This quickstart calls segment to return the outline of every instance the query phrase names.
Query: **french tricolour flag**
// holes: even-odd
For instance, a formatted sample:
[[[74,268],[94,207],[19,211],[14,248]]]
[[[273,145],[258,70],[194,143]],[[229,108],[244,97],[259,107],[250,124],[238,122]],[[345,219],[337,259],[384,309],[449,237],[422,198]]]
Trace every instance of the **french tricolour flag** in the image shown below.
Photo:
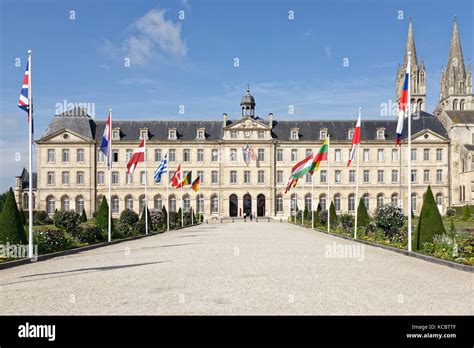
[[[352,141],[352,145],[347,166],[349,167],[351,163],[352,160],[354,159],[357,145],[360,143],[361,135],[360,130],[361,132],[361,117],[360,112],[358,118],[356,125]]]
[[[396,132],[397,136],[396,145],[400,145],[403,132],[404,117],[407,110],[407,106],[409,101],[409,90],[410,68],[410,62],[408,62],[405,77],[405,79],[399,102],[399,113],[397,127]]]
[[[129,174],[133,173],[136,167],[139,162],[144,162],[144,155],[145,151],[144,144],[144,139],[143,139],[140,144],[131,157],[127,165],[127,170]]]
[[[109,112],[108,118],[105,127],[102,139],[100,146],[100,151],[103,152],[106,157],[108,161],[107,161],[110,168],[111,162],[111,158],[109,158],[109,150],[111,135],[111,113]]]

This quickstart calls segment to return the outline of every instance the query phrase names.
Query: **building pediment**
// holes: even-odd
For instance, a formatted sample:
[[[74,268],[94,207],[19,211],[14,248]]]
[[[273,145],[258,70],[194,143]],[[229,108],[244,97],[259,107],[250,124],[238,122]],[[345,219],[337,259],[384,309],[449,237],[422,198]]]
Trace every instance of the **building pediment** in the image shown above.
[[[429,129],[425,129],[413,135],[412,136],[412,142],[440,142],[438,143],[450,141],[450,140]]]
[[[262,122],[257,120],[250,117],[244,117],[244,118],[232,123],[226,127],[226,130],[244,130],[242,131],[249,130],[268,130],[271,128],[270,127]]]
[[[71,143],[75,143],[79,142],[88,143],[93,142],[88,138],[83,136],[75,132],[65,128],[59,130],[44,137],[37,141],[37,143],[66,143],[70,142]]]

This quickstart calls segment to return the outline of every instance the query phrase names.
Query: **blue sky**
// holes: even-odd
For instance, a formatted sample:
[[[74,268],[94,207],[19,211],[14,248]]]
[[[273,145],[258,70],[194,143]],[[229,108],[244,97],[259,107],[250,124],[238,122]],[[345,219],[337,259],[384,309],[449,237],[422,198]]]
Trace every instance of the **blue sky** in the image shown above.
[[[43,1],[3,0],[0,4],[0,109],[1,192],[14,184],[14,178],[27,163],[27,132],[24,112],[16,106],[28,49],[33,49],[33,90],[35,102],[36,138],[42,133],[57,109],[65,103],[87,103],[92,106],[97,118],[105,119],[108,107],[114,108],[114,119],[220,119],[224,111],[232,118],[239,118],[239,102],[247,83],[256,99],[256,113],[262,117],[273,111],[275,119],[335,119],[354,118],[361,105],[367,118],[380,118],[381,104],[394,101],[396,68],[403,60],[409,16],[412,16],[418,59],[424,58],[427,71],[427,110],[432,112],[438,100],[440,68],[446,64],[454,17],[457,16],[465,61],[473,57],[473,8],[471,0],[431,1],[362,0],[358,1],[341,0],[325,1],[252,0],[146,1],[117,0]],[[349,67],[343,67],[343,58],[349,58]],[[234,58],[239,58],[239,67],[234,66]],[[21,61],[21,67],[14,65],[18,57]],[[295,19],[289,19],[289,11],[293,11]],[[123,64],[129,57],[130,67]],[[180,113],[180,105],[184,106],[184,114]],[[180,11],[184,11],[184,19],[180,18]],[[291,105],[295,114],[288,113]]]

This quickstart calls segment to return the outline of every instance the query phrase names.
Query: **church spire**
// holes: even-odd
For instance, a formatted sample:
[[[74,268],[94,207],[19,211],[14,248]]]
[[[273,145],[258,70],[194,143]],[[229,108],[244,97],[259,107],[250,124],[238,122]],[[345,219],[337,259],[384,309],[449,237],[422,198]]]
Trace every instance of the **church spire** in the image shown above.
[[[415,43],[412,24],[412,20],[410,16],[409,23],[408,34],[406,44],[405,54],[404,61],[404,67],[406,67],[408,60],[408,52],[411,52],[411,56],[412,58],[411,62],[412,66],[414,66],[418,65],[417,58]]]
[[[457,21],[456,17],[454,17],[453,31],[451,40],[447,66],[446,67],[446,71],[449,75],[451,72],[465,74],[465,70],[463,58],[461,45],[460,41],[459,36]]]

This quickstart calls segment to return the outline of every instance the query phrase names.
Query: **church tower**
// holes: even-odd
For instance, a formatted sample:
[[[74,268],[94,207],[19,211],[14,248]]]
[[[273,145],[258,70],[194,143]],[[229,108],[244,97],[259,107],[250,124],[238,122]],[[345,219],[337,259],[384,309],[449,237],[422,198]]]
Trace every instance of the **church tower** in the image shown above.
[[[464,62],[459,35],[457,21],[455,16],[453,31],[447,65],[442,71],[440,81],[440,98],[437,110],[439,114],[441,109],[448,110],[474,110],[474,100],[472,92],[472,68],[470,63],[466,69]]]
[[[247,89],[245,93],[242,97],[240,105],[241,105],[242,115],[242,117],[248,116],[253,117],[255,116],[255,105],[256,105],[254,97],[251,94],[249,89],[249,85],[247,85]]]
[[[410,76],[411,78],[410,83],[412,111],[418,111],[416,110],[424,111],[426,106],[426,71],[423,59],[419,65],[418,63],[411,18],[410,18],[409,22],[408,35],[406,43],[405,53],[403,66],[398,65],[398,69],[396,81],[396,91],[397,105],[399,100],[405,78],[405,74],[408,61],[408,52],[411,52],[411,67]]]

